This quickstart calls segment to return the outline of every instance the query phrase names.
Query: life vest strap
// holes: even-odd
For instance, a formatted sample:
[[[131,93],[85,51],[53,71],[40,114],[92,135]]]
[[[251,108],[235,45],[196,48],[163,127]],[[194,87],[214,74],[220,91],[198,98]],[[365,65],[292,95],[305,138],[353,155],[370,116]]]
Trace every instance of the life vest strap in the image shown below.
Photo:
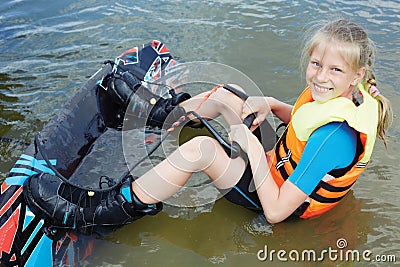
[[[321,180],[317,187],[317,191],[320,188],[322,188],[330,192],[344,192],[349,189],[354,185],[355,181],[349,185],[347,186],[342,187],[332,186],[332,185],[327,183]]]
[[[321,203],[334,203],[338,202],[342,199],[347,195],[347,193],[342,196],[334,198],[332,198],[324,197],[315,192],[313,192],[310,194],[310,198]]]
[[[286,128],[280,139],[277,144],[277,148],[275,150],[275,154],[277,162],[275,166],[276,169],[280,172],[283,179],[286,180],[289,178],[289,175],[284,167],[285,162],[290,162],[291,165],[294,170],[297,166],[297,163],[293,160],[292,156],[292,152],[288,148],[286,144],[286,140],[287,130],[289,128]],[[286,154],[286,156],[282,158],[279,154],[279,148],[281,144]]]
[[[348,190],[354,185],[355,181],[353,182],[349,185],[342,187],[333,186],[324,181],[320,181],[320,182],[310,195],[311,198],[319,202],[324,203],[334,203],[340,201],[347,193],[346,191]],[[346,192],[345,194],[339,197],[333,197],[333,198],[321,196],[321,195],[317,193],[320,188],[321,190],[321,188],[330,192],[338,193],[342,192]]]

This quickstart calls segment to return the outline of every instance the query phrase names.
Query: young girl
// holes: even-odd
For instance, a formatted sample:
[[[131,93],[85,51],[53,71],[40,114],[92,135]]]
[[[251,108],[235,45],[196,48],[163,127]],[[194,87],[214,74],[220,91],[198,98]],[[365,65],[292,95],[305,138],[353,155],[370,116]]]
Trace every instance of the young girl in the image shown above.
[[[292,107],[271,97],[249,97],[245,103],[238,97],[223,89],[217,91],[201,107],[198,113],[206,117],[213,118],[222,114],[231,126],[230,139],[237,142],[248,155],[252,177],[246,171],[246,164],[242,158],[231,159],[214,139],[204,136],[195,138],[184,144],[164,161],[132,183],[132,191],[144,203],[150,204],[164,200],[176,192],[189,178],[193,172],[202,171],[209,176],[217,188],[222,190],[234,188],[227,195],[228,199],[248,207],[262,208],[268,221],[272,223],[280,222],[292,215],[306,218],[321,214],[331,209],[346,195],[369,162],[376,137],[382,139],[385,144],[385,134],[391,120],[391,111],[389,101],[377,90],[372,69],[373,44],[363,29],[347,20],[338,20],[329,23],[317,31],[307,42],[303,52],[308,60],[306,72],[307,87]],[[256,127],[263,122],[270,111],[288,125],[273,150],[265,153],[261,144],[248,128],[241,123],[246,116],[254,112],[258,113],[252,128]],[[186,111],[193,110],[200,99],[195,97],[180,104]],[[257,192],[249,192],[249,185],[253,177]]]
[[[225,193],[225,197],[235,203],[250,208],[262,210],[270,223],[278,223],[292,215],[303,218],[319,215],[331,209],[347,194],[369,162],[376,137],[382,139],[385,144],[385,135],[392,118],[390,105],[387,99],[378,91],[372,70],[373,44],[363,29],[347,20],[338,20],[329,23],[316,31],[312,37],[307,40],[303,58],[307,61],[306,78],[307,86],[293,106],[284,103],[271,97],[249,97],[245,102],[236,95],[220,87],[195,111],[202,116],[211,119],[222,115],[231,126],[230,141],[236,141],[247,155],[249,164],[240,157],[232,159],[215,139],[205,136],[196,137],[185,143],[163,161],[140,177],[124,185],[120,191],[113,195],[110,204],[86,211],[79,206],[75,215],[64,219],[63,224],[67,224],[72,217],[70,225],[107,224],[126,223],[146,214],[156,214],[160,209],[160,203],[178,191],[186,182],[194,172],[201,171],[208,175],[218,189]],[[263,146],[252,131],[263,123],[270,111],[288,125],[272,150],[265,152]],[[194,110],[203,100],[203,94],[189,99],[180,104],[180,108],[186,111]],[[257,111],[257,116],[249,130],[242,122],[245,117]],[[47,207],[48,214],[55,214],[56,207]],[[124,199],[116,204],[115,199]],[[32,184],[39,179],[31,179]],[[67,201],[66,207],[73,205]],[[253,183],[256,190],[252,190]]]

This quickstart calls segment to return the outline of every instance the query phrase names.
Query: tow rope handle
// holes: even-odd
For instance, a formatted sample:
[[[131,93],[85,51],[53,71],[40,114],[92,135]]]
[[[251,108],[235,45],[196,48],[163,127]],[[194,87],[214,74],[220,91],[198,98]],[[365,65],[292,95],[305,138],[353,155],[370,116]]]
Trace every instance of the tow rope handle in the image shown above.
[[[187,113],[191,114],[197,118],[202,124],[213,136],[220,144],[223,148],[230,158],[234,159],[240,156],[245,159],[247,157],[237,142],[234,142],[230,143],[224,139],[224,137],[204,118],[200,116],[196,113],[192,111]],[[256,113],[252,113],[245,118],[243,122],[249,129],[256,117]]]
[[[190,114],[197,118],[200,122],[213,136],[220,144],[230,158],[234,159],[240,156],[247,161],[247,156],[241,148],[239,144],[235,142],[230,143],[224,139],[224,137],[216,130],[214,128],[207,120],[195,112],[200,108],[200,107],[208,98],[212,94],[218,90],[219,88],[223,88],[227,90],[243,100],[246,101],[249,96],[244,92],[239,90],[232,86],[228,84],[224,84],[222,85],[218,85],[213,88],[206,96],[203,100],[193,111],[189,111],[186,115],[180,118],[180,122],[178,120],[174,126],[178,126],[187,119]],[[249,129],[253,122],[256,117],[257,113],[252,113],[245,118],[243,122]],[[168,131],[173,131],[175,127],[171,127]]]

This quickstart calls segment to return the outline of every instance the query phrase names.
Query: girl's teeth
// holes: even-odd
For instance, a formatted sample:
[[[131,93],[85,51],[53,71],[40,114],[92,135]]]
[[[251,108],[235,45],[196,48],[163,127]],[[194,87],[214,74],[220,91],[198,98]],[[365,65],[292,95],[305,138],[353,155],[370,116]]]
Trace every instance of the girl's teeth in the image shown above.
[[[328,92],[331,90],[328,88],[323,88],[316,85],[315,86],[315,87],[318,91],[323,92]]]

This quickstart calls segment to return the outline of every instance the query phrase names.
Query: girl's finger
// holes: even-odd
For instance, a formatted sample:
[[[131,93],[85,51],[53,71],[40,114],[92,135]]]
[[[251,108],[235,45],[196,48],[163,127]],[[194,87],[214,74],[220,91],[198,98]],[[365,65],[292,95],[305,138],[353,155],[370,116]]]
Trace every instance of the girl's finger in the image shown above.
[[[262,113],[259,113],[257,116],[256,121],[257,119],[257,125],[261,124],[266,118],[266,114]]]

